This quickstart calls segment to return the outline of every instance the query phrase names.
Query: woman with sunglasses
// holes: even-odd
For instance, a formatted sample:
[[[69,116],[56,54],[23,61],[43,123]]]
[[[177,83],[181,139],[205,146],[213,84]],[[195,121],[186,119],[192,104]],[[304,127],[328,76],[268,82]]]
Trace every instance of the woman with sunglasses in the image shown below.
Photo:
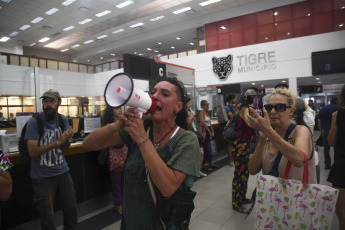
[[[291,124],[290,118],[294,114],[295,100],[295,96],[290,89],[276,89],[272,94],[268,96],[268,102],[264,107],[264,117],[259,116],[255,110],[249,109],[254,116],[247,114],[248,120],[248,125],[260,131],[260,135],[258,143],[254,152],[249,162],[249,171],[252,176],[262,171],[263,175],[270,175],[283,178],[287,162],[291,161],[291,170],[288,178],[302,181],[305,158],[304,154],[307,154],[308,164],[308,183],[313,184],[317,183],[316,177],[315,160],[314,160],[312,135],[307,126]],[[274,163],[277,157],[277,162]],[[278,160],[281,155],[280,161]],[[272,166],[277,165],[277,167]]]

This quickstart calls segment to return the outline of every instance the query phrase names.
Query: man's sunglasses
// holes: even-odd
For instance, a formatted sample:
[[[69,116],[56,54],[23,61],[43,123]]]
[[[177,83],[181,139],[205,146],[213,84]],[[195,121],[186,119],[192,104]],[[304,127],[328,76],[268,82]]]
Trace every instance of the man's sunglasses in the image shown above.
[[[271,112],[273,108],[274,108],[276,112],[282,112],[286,111],[287,108],[291,108],[291,106],[289,106],[283,103],[278,103],[274,105],[270,104],[265,104],[264,106],[267,112]]]

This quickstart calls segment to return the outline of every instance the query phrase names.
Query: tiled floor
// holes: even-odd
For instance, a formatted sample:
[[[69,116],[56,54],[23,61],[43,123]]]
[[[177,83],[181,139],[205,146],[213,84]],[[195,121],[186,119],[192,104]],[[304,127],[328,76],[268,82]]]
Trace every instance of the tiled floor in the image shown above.
[[[206,177],[195,182],[193,189],[197,194],[195,201],[195,208],[191,219],[190,230],[248,230],[253,229],[254,223],[254,212],[245,219],[245,215],[233,211],[231,203],[232,193],[231,191],[234,168],[225,165],[225,166],[215,171]],[[79,217],[80,228],[82,225],[82,230],[93,230],[97,229],[108,230],[116,230],[120,229],[120,220],[113,207],[110,194],[78,205],[80,218]],[[323,159],[323,148],[319,148],[319,154],[321,165],[321,176],[320,183],[330,186],[326,179],[330,170],[324,170]],[[35,220],[22,225],[11,229],[16,230],[22,229],[29,230],[34,230],[39,229],[38,221]],[[250,197],[256,185],[256,176],[250,176],[249,180],[247,197]],[[339,230],[338,219],[334,213],[331,230]],[[56,214],[57,223],[62,223],[61,217],[61,213]],[[315,139],[319,136],[319,132],[316,131],[314,135]],[[333,148],[330,153],[333,160]],[[57,229],[64,229],[60,225]],[[225,157],[224,154],[219,160]],[[113,223],[108,225],[104,223]]]

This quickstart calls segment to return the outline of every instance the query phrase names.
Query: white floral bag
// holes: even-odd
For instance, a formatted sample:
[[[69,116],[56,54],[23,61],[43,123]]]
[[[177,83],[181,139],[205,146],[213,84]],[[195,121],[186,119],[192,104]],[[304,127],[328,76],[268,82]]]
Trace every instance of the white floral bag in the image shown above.
[[[255,229],[275,229],[279,230],[286,229],[308,229],[312,230],[317,229],[330,230],[333,216],[335,211],[335,207],[338,195],[338,190],[325,185],[315,184],[308,184],[308,164],[307,157],[304,153],[305,157],[305,161],[303,177],[303,183],[297,180],[287,179],[290,171],[291,163],[288,162],[283,179],[267,175],[259,175],[257,181],[257,189],[256,200],[257,206],[255,222]]]

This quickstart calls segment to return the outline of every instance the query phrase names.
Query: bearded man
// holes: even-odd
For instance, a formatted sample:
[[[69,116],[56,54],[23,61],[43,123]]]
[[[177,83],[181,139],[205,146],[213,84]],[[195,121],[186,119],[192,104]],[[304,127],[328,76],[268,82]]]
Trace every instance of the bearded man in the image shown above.
[[[69,172],[69,168],[65,159],[64,150],[68,149],[70,145],[69,140],[73,134],[72,127],[70,127],[67,119],[64,115],[58,114],[58,108],[61,103],[61,98],[59,92],[51,89],[42,94],[43,112],[40,112],[39,114],[43,123],[44,131],[43,135],[40,139],[38,120],[32,117],[28,122],[25,138],[27,142],[28,151],[31,158],[31,169],[30,173],[35,194],[34,193],[33,201],[39,212],[40,216],[41,228],[45,230],[56,229],[54,222],[54,201],[57,196],[63,212],[64,220],[64,229],[69,230],[76,229],[77,223],[77,208],[74,184]],[[61,130],[59,122],[63,122],[64,130]]]

